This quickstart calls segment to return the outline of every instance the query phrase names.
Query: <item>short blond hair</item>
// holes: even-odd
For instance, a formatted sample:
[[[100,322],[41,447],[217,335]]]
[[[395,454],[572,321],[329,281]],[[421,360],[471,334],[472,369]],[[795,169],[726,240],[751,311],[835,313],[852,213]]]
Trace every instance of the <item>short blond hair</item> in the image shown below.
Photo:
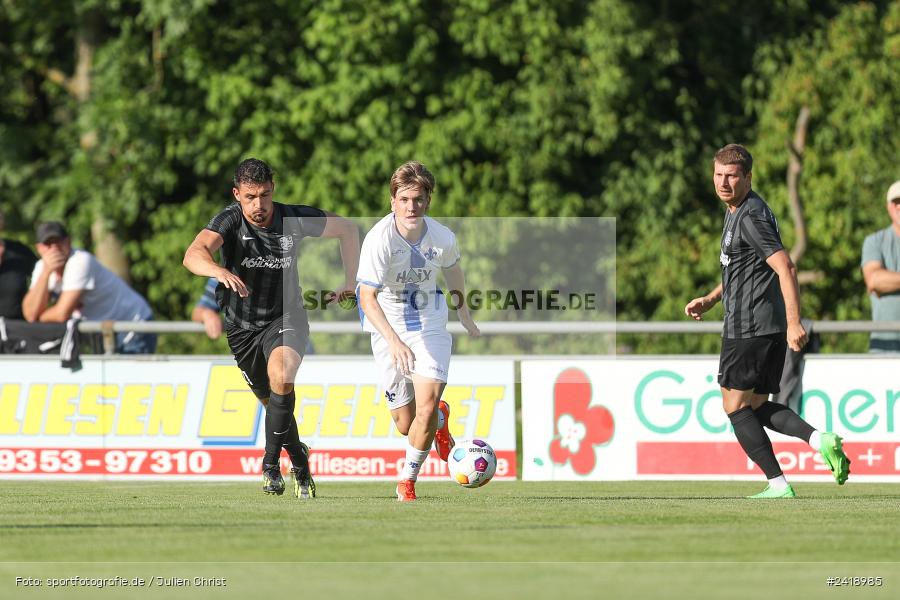
[[[398,190],[401,188],[417,185],[423,190],[429,199],[435,187],[435,179],[432,173],[421,163],[417,161],[410,161],[405,163],[395,170],[390,181],[390,192],[391,198],[394,198]]]

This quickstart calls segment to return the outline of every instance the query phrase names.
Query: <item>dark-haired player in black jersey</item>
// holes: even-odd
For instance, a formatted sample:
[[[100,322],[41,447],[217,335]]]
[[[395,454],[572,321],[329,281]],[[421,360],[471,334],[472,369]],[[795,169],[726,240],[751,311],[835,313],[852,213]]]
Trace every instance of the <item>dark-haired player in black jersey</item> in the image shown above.
[[[778,392],[787,347],[799,352],[808,339],[800,320],[799,289],[795,266],[782,244],[775,217],[763,199],[751,189],[752,157],[747,149],[737,144],[728,144],[716,153],[713,162],[715,191],[726,207],[720,255],[722,283],[706,296],[694,299],[685,306],[685,314],[697,320],[721,299],[725,310],[723,338],[718,375],[724,407],[739,442],[745,452],[764,472],[770,483],[766,490],[749,498],[793,498],[796,494],[785,478],[764,427],[801,439],[820,452],[839,485],[848,478],[850,461],[843,452],[841,438],[832,433],[820,433],[786,406],[768,401],[769,394]]]
[[[281,495],[286,487],[278,465],[282,447],[286,449],[291,459],[295,496],[303,499],[315,497],[315,485],[309,468],[308,447],[300,441],[294,416],[295,400],[293,385],[309,336],[307,315],[302,303],[296,262],[300,241],[306,236],[339,238],[345,274],[345,285],[335,293],[337,300],[353,294],[359,258],[359,236],[357,226],[349,220],[313,207],[273,202],[274,182],[272,170],[264,161],[251,158],[240,163],[235,172],[233,194],[236,201],[216,215],[188,247],[182,264],[194,274],[218,279],[216,297],[224,317],[227,340],[239,367],[253,392],[266,407],[265,428],[265,453],[263,461],[263,492]],[[215,263],[214,252],[221,250],[222,265]]]

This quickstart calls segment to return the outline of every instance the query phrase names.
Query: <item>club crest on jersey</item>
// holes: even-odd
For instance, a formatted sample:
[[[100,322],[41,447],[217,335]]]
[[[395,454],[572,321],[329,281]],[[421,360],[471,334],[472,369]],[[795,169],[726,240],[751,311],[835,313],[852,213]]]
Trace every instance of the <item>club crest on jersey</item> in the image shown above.
[[[279,242],[282,250],[288,250],[292,248],[294,244],[293,237],[290,235],[280,236]]]
[[[437,251],[436,249],[432,247],[427,250],[423,255],[427,260],[433,260],[437,255]]]

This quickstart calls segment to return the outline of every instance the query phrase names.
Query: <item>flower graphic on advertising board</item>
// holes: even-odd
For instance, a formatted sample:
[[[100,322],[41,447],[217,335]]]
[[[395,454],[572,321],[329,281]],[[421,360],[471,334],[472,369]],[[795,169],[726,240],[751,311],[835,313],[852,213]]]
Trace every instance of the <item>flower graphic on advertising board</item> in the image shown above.
[[[605,407],[600,405],[590,406],[592,395],[591,381],[581,369],[570,368],[559,374],[554,385],[554,437],[550,445],[549,453],[552,462],[560,466],[570,462],[574,473],[581,475],[589,475],[596,467],[596,456],[594,446],[608,443],[612,438],[614,430],[614,421],[612,413]]]

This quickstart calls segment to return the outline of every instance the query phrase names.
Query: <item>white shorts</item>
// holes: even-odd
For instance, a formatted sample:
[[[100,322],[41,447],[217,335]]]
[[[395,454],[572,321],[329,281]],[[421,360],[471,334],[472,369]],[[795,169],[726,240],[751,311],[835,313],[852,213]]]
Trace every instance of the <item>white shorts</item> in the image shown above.
[[[452,345],[452,335],[445,330],[410,332],[399,334],[401,339],[412,351],[415,357],[412,373],[420,376],[444,382],[447,382]],[[371,337],[372,350],[380,376],[388,406],[392,410],[406,405],[414,401],[414,392],[411,377],[403,375],[399,368],[395,367],[387,342],[379,333],[373,333]]]

